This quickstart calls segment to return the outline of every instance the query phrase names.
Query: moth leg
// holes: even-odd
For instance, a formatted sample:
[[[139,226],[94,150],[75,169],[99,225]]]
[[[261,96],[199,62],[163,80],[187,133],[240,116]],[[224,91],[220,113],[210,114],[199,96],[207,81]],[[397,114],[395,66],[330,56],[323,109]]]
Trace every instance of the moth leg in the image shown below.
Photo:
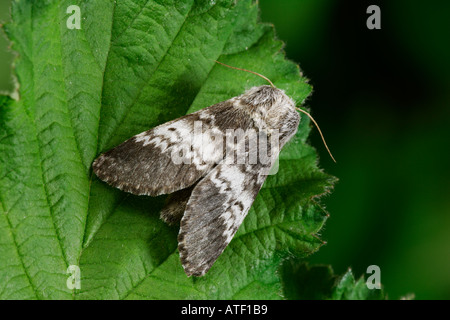
[[[183,216],[187,204],[193,190],[196,185],[195,183],[194,185],[188,188],[180,190],[171,194],[167,197],[166,202],[160,214],[160,218],[165,222],[170,225],[178,224]]]

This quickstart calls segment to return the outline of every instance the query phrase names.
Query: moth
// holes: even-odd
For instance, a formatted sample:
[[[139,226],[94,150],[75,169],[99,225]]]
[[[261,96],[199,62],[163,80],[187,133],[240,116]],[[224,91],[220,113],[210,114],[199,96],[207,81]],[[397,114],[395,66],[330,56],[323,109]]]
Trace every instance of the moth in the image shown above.
[[[160,215],[161,219],[170,224],[179,223],[178,247],[183,268],[187,276],[203,276],[211,267],[230,242],[246,216],[282,148],[296,133],[300,120],[295,103],[284,91],[277,88],[264,76],[257,74],[268,80],[271,84],[251,88],[241,95],[171,121],[139,134],[101,155],[93,162],[93,170],[99,178],[112,186],[136,195],[158,196],[169,193],[165,205]],[[260,156],[260,149],[264,149],[267,159]],[[244,69],[231,67],[237,69],[255,73]]]

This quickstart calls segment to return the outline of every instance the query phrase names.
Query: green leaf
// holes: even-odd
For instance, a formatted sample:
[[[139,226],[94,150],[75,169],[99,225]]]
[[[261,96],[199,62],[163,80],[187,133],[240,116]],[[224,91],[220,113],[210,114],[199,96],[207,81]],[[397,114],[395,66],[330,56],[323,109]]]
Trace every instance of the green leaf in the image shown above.
[[[338,281],[337,285],[333,289],[331,298],[334,300],[380,300],[385,299],[384,293],[382,289],[369,289],[363,276],[362,276],[356,281],[351,270],[350,268]]]
[[[326,265],[309,265],[296,259],[289,259],[284,261],[280,269],[283,287],[286,298],[291,299],[314,300],[322,300],[326,299],[339,300],[381,300],[386,298],[382,289],[369,289],[363,276],[356,281],[350,268],[344,275],[340,276],[335,275],[331,267]]]
[[[328,215],[317,201],[318,196],[328,193],[335,179],[318,169],[316,151],[305,143],[310,130],[308,118],[302,119],[298,133],[281,153],[279,174],[268,178],[247,217],[233,240],[205,277],[189,278],[183,273],[177,249],[177,227],[166,226],[158,217],[165,197],[139,197],[123,193],[102,183],[92,174],[91,163],[98,154],[145,130],[188,113],[240,94],[252,86],[265,84],[264,80],[251,74],[225,68],[213,60],[256,71],[265,75],[301,105],[312,91],[295,64],[285,59],[281,42],[275,39],[273,28],[258,22],[258,7],[251,0],[203,1],[184,0],[62,1],[51,0],[39,1],[15,0],[12,5],[12,21],[4,28],[18,56],[15,65],[20,97],[18,101],[5,97],[0,98],[0,261],[0,298],[55,299],[275,299],[284,297],[278,271],[280,262],[287,256],[307,257],[323,244],[317,235]],[[81,7],[81,30],[66,28],[67,7],[74,4]],[[68,289],[68,266],[80,267],[81,289]]]

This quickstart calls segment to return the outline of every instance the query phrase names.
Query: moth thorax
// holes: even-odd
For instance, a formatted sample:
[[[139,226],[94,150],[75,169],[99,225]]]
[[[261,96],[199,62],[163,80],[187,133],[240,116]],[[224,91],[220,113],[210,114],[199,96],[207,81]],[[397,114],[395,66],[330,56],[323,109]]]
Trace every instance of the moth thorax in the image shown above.
[[[285,122],[295,122],[299,118],[298,114],[295,110],[295,102],[285,94],[283,90],[266,85],[262,86],[256,87],[250,89],[241,96],[243,102],[251,111],[251,116],[261,129],[263,127],[267,130],[280,130],[287,129],[289,130],[293,126],[289,125],[289,128],[285,128]]]
[[[271,105],[284,93],[279,89],[266,85],[263,86],[253,87],[248,90],[242,95],[242,99],[246,104],[257,107],[260,106],[267,106]]]

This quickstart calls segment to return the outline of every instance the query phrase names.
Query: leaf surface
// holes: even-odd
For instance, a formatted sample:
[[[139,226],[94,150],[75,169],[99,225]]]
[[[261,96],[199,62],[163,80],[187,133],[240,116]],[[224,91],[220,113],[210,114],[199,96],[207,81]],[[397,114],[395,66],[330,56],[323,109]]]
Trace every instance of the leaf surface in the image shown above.
[[[37,1],[15,0],[12,6],[12,21],[4,28],[18,55],[15,65],[20,97],[17,101],[4,96],[0,100],[0,281],[0,298],[55,299],[275,299],[284,297],[278,272],[279,264],[286,256],[306,257],[324,244],[317,235],[328,215],[316,201],[317,197],[329,191],[335,179],[317,168],[317,154],[306,142],[310,130],[308,119],[302,119],[298,133],[281,153],[279,173],[268,178],[238,233],[207,275],[201,278],[187,278],[182,269],[177,248],[178,227],[167,226],[158,217],[165,198],[136,197],[109,187],[92,175],[91,164],[98,154],[149,128],[240,94],[252,86],[265,84],[263,79],[216,64],[214,60],[256,71],[267,76],[300,105],[311,94],[311,88],[295,64],[285,59],[281,42],[275,39],[273,28],[258,21],[258,7],[251,1],[172,1],[166,0],[76,1],[81,10],[81,30],[66,28],[67,9],[74,1]],[[69,289],[67,268],[74,265],[80,267],[82,289]]]

